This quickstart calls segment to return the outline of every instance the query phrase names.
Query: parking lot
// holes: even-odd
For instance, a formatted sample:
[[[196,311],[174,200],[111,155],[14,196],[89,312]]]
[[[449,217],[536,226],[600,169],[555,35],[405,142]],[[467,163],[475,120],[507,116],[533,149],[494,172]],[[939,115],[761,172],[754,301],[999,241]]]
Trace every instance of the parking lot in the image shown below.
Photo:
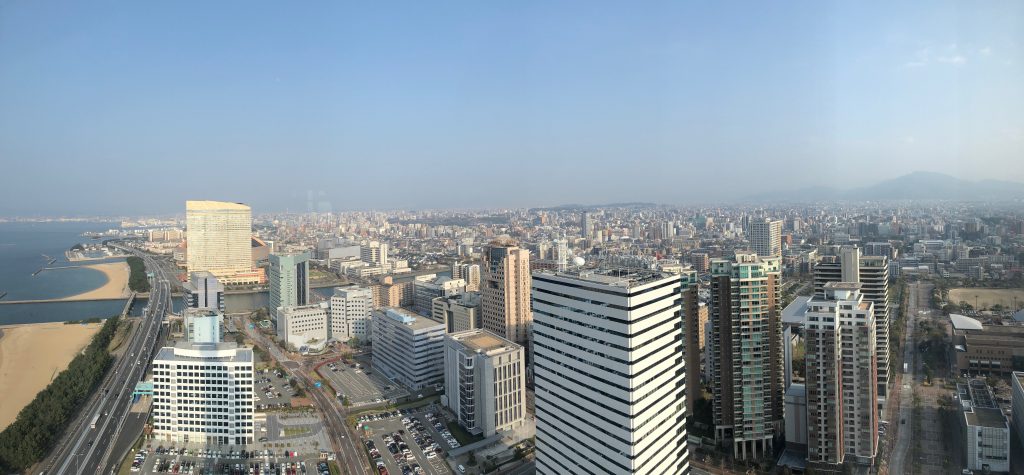
[[[382,402],[386,400],[405,398],[411,394],[400,386],[373,372],[369,362],[365,359],[361,359],[351,365],[347,365],[341,362],[325,365],[319,368],[320,375],[329,380],[332,387],[345,396],[349,398],[349,402],[355,407]]]
[[[255,452],[234,451],[222,452],[209,449],[190,449],[160,446],[155,449],[141,451],[135,454],[131,472],[141,474],[233,475],[248,475],[253,474],[272,475],[319,475],[323,473],[318,468],[318,456],[310,456],[302,458],[288,455],[283,451],[269,451]]]
[[[444,459],[450,446],[429,423],[427,415],[433,411],[428,408],[402,410],[370,416],[361,416],[358,426],[363,443],[379,467],[384,465],[390,474],[414,475],[447,475],[452,473]]]
[[[256,410],[261,411],[267,409],[291,407],[291,398],[295,393],[295,389],[289,385],[289,374],[282,372],[276,373],[268,369],[257,371],[256,378],[254,385],[254,391],[256,398]]]

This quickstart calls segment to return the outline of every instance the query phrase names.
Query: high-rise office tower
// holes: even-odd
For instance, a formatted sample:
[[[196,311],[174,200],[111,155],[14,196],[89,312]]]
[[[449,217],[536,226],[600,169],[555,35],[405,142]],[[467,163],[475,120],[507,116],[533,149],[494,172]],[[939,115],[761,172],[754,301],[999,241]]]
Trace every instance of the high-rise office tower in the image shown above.
[[[647,270],[621,268],[612,270],[536,271],[532,281],[535,318],[533,328],[536,429],[536,470],[541,475],[568,473],[610,474],[686,474],[689,470],[686,425],[686,369],[683,357],[682,282],[678,275]]]
[[[215,445],[245,445],[254,443],[254,393],[253,389],[254,361],[252,348],[239,347],[233,343],[180,343],[176,346],[160,348],[153,361],[153,437],[162,441]]]
[[[774,441],[782,435],[784,420],[784,396],[782,330],[780,314],[781,262],[780,257],[761,257],[753,253],[737,252],[734,260],[714,259],[711,263],[711,295],[710,320],[712,327],[712,361],[708,362],[712,367],[713,406],[717,441],[727,444],[731,441],[734,457],[745,460],[762,459],[772,454]]]
[[[218,343],[222,340],[221,322],[223,319],[223,314],[216,309],[204,308],[188,308],[184,310],[183,321],[184,331],[186,340],[193,343]]]
[[[842,463],[850,461],[869,466],[873,464],[878,448],[877,362],[874,311],[872,302],[865,300],[860,292],[861,283],[829,282],[823,286],[824,296],[816,296],[809,300],[805,316],[806,360],[806,388],[808,451],[808,468],[818,473],[842,473]]]
[[[523,425],[526,413],[525,372],[525,356],[523,347],[484,330],[479,329],[447,334],[444,341],[444,378],[447,397],[442,398],[444,404],[457,416],[459,424],[472,434],[489,437],[500,431],[512,430]]]
[[[269,292],[269,301],[271,312],[275,314],[278,308],[285,307],[305,306],[309,304],[309,253],[304,252],[300,253],[275,253],[270,255],[269,280],[270,287]]]
[[[528,340],[532,316],[530,304],[530,256],[528,250],[520,248],[510,240],[497,240],[487,245],[483,253],[483,279],[481,285],[481,304],[483,328],[512,341],[529,348]]]
[[[356,338],[361,341],[368,342],[371,336],[372,326],[370,319],[373,308],[373,297],[371,289],[364,287],[351,287],[347,288],[336,288],[330,300],[330,322],[331,338],[338,341],[347,342],[352,338]]]
[[[881,406],[887,398],[889,379],[889,311],[888,307],[889,297],[889,264],[887,256],[862,256],[860,249],[853,246],[843,246],[839,251],[839,256],[824,256],[814,269],[814,280],[815,296],[825,297],[824,286],[829,282],[850,282],[863,284],[860,291],[865,299],[873,303],[875,312],[877,365],[878,369],[878,398]]]
[[[706,307],[704,321],[701,321],[701,308],[698,296],[698,281],[696,271],[687,269],[682,272],[681,277],[682,310],[684,338],[683,343],[686,368],[686,403],[687,413],[692,415],[695,401],[702,398],[702,389],[700,381],[701,355],[703,344],[704,323],[706,323]]]
[[[749,226],[749,239],[753,252],[759,256],[768,257],[778,257],[782,255],[781,234],[783,221],[779,220],[772,220],[765,218],[751,218]]]
[[[581,237],[589,239],[593,234],[595,225],[592,213],[588,212],[583,212],[581,220]]]
[[[203,271],[192,273],[188,282],[184,283],[185,297],[188,307],[195,308],[205,308],[224,311],[224,287],[212,273]]]
[[[245,204],[213,201],[186,201],[187,246],[186,259],[188,273],[208,271],[212,273],[225,284],[246,283],[254,280],[255,274],[252,263],[251,237],[251,208]]]

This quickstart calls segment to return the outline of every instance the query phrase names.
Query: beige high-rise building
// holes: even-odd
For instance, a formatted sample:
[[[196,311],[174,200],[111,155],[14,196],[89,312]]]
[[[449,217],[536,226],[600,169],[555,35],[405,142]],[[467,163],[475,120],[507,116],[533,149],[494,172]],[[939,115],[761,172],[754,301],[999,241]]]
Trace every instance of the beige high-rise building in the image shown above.
[[[253,270],[251,245],[252,231],[251,208],[245,204],[214,201],[186,201],[187,246],[187,273],[200,272],[211,272],[223,283],[228,284],[255,282],[260,280],[259,273]]]
[[[484,249],[483,277],[480,285],[483,328],[523,346],[527,346],[532,318],[530,299],[531,286],[530,261],[529,251],[518,247],[513,240],[498,240],[491,243]]]
[[[781,238],[782,220],[770,220],[764,217],[764,219],[752,219],[749,226],[749,239],[753,252],[762,257],[781,257],[782,253]]]

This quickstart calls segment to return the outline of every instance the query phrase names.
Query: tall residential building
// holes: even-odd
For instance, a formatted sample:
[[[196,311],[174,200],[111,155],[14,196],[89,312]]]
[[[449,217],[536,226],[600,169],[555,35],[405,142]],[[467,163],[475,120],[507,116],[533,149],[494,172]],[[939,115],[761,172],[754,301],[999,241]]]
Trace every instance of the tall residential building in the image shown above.
[[[360,260],[374,266],[386,267],[388,260],[388,244],[375,241],[370,242],[360,246]]]
[[[767,257],[780,257],[782,254],[781,234],[783,221],[779,220],[771,220],[766,218],[756,219],[750,219],[749,230],[749,240],[753,252],[760,256]]]
[[[873,303],[864,299],[860,291],[861,283],[830,282],[825,285],[823,297],[815,296],[808,301],[805,315],[806,365],[807,455],[808,467],[822,473],[842,473],[843,463],[852,462],[869,466],[873,465],[878,448],[877,361],[874,310]]]
[[[481,286],[483,328],[512,341],[529,348],[528,342],[532,317],[530,303],[530,258],[529,251],[518,247],[510,240],[491,242],[484,250],[483,279]]]
[[[581,219],[581,237],[589,239],[594,233],[595,224],[592,213],[588,212],[583,212]]]
[[[461,332],[481,328],[481,295],[476,292],[468,292],[444,297],[433,298],[431,315],[434,320],[444,322],[447,333]]]
[[[329,315],[329,302],[323,302],[318,304],[299,306],[285,306],[278,309],[276,319],[278,336],[286,345],[300,351],[309,350],[318,350],[324,348],[329,337],[330,320]]]
[[[186,201],[187,246],[186,259],[188,273],[209,271],[226,284],[258,282],[257,272],[253,270],[251,244],[251,208],[245,204],[213,201]]]
[[[463,264],[455,263],[452,267],[452,279],[463,279],[466,283],[466,291],[473,292],[480,291],[481,273],[480,265],[476,264]]]
[[[887,256],[863,256],[858,248],[851,246],[843,246],[839,251],[839,256],[824,256],[814,269],[815,296],[824,297],[824,286],[829,282],[853,282],[862,284],[861,291],[865,299],[874,303],[876,328],[876,344],[878,375],[878,394],[880,406],[887,399],[890,367],[889,362],[889,265]]]
[[[224,287],[212,273],[204,271],[192,273],[188,282],[183,285],[186,294],[185,299],[189,307],[194,308],[205,308],[223,311],[225,309],[224,304]]]
[[[538,474],[578,473],[625,474],[685,474],[689,472],[686,422],[686,369],[683,357],[682,282],[678,275],[640,269],[617,269],[613,270],[537,271],[532,280],[535,319],[533,326],[536,433],[536,468]]]
[[[373,326],[372,335],[373,347],[372,362],[375,370],[409,388],[417,390],[443,381],[444,347],[444,324],[416,314],[408,310],[400,308],[385,308],[373,313],[372,322]]]
[[[305,252],[299,253],[275,253],[270,255],[269,279],[269,302],[271,311],[275,312],[282,307],[288,307],[303,306],[309,304],[310,289],[309,284],[309,254]]]
[[[772,454],[774,441],[780,437],[784,428],[784,396],[782,330],[779,305],[781,284],[781,259],[777,257],[761,257],[753,253],[736,252],[734,260],[714,259],[711,263],[711,293],[710,320],[712,327],[712,361],[708,362],[712,369],[713,407],[717,441],[727,446],[730,442],[735,457],[743,460],[762,459]]]
[[[684,336],[683,345],[686,368],[686,408],[688,414],[693,415],[695,401],[702,398],[702,388],[700,380],[701,357],[704,339],[704,325],[707,320],[707,312],[705,307],[703,322],[701,319],[701,307],[698,296],[698,281],[696,271],[687,269],[682,272],[681,277],[682,310],[683,332]]]
[[[238,346],[232,343],[201,344],[181,343],[176,346],[160,348],[153,361],[153,434],[156,439],[169,442],[215,445],[245,445],[254,443],[254,393],[253,389],[254,361],[252,349]]]
[[[445,339],[444,368],[445,394],[442,398],[444,404],[457,416],[459,424],[472,434],[489,437],[497,432],[514,429],[523,426],[526,414],[525,373],[525,356],[523,347],[485,330],[472,330],[447,335]]]
[[[371,321],[371,315],[373,308],[373,297],[372,292],[369,288],[361,287],[349,287],[347,288],[336,288],[330,300],[330,338],[339,341],[346,342],[353,338],[366,342],[369,341],[372,328]]]
[[[190,308],[185,310],[183,317],[183,322],[185,337],[186,340],[193,343],[218,343],[222,340],[223,334],[221,328],[221,323],[224,315],[215,309],[203,308],[194,309]]]

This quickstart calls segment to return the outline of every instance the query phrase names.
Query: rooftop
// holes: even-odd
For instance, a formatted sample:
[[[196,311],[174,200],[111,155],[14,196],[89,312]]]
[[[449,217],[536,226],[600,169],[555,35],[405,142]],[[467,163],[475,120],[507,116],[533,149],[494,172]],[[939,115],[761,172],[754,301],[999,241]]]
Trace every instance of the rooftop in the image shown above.
[[[468,349],[479,352],[486,353],[499,349],[514,350],[522,347],[521,346],[485,330],[475,329],[451,334],[450,338],[460,342]]]
[[[535,271],[536,275],[554,276],[604,285],[629,289],[667,278],[680,279],[679,275],[670,273],[638,268],[613,268],[609,269],[582,269],[559,272],[548,270]]]
[[[981,322],[976,319],[957,314],[950,314],[950,320],[955,330],[984,330]]]
[[[210,343],[194,343],[186,341],[181,341],[172,347],[162,347],[153,360],[176,361],[190,361],[195,362],[199,361],[216,362],[253,362],[253,353],[251,348],[239,346],[232,342]]]
[[[251,211],[251,208],[247,205],[240,203],[205,200],[190,200],[186,202],[186,211],[205,211],[226,210]]]
[[[799,324],[804,322],[805,316],[811,296],[796,296],[792,302],[783,309],[782,314],[782,320],[784,324],[789,323],[794,323]]]
[[[439,326],[444,328],[444,323],[420,315],[410,310],[398,307],[387,307],[379,310],[379,312],[391,320],[401,324],[414,330],[430,329]]]
[[[965,412],[965,417],[969,426],[996,428],[1007,428],[1007,419],[1001,410],[993,408],[975,408],[970,412]]]

